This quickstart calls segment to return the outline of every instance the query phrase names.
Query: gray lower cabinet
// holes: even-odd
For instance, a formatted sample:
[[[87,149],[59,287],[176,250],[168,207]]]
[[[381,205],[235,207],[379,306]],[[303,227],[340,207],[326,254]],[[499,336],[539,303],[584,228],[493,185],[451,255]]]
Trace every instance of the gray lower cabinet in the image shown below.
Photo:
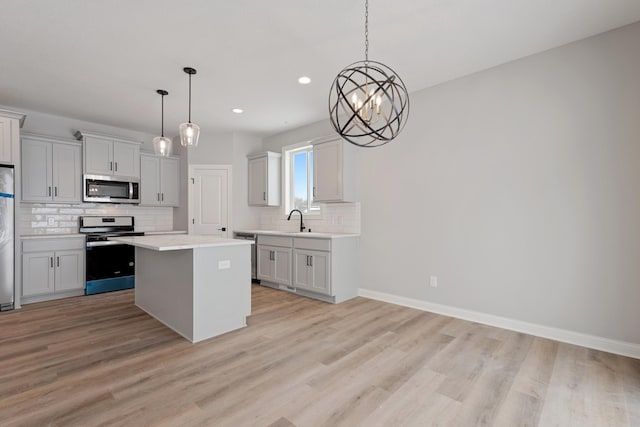
[[[259,235],[257,250],[257,279],[283,285],[290,286],[292,282],[291,277],[291,261],[292,257],[291,238],[285,238],[273,237],[261,238]]]
[[[85,244],[84,237],[70,237],[68,238],[44,238],[23,240],[22,245],[22,289],[23,303],[35,302],[67,296],[84,294],[85,282],[84,268]]]
[[[348,237],[334,239],[328,238],[287,237],[257,234],[258,266],[258,277],[264,285],[287,290],[328,302],[337,303],[357,296],[358,290],[358,276],[357,265],[358,237]]]
[[[325,252],[302,249],[294,249],[294,287],[331,296],[331,265],[330,252]]]

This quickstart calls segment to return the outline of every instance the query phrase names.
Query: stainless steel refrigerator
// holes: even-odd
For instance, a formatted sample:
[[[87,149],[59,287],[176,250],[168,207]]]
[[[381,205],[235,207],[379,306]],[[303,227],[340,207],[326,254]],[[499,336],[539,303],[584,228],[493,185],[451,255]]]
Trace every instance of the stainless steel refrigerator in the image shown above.
[[[14,208],[15,204],[14,195],[14,167],[10,165],[0,165],[0,311],[10,310],[14,308],[14,229]]]

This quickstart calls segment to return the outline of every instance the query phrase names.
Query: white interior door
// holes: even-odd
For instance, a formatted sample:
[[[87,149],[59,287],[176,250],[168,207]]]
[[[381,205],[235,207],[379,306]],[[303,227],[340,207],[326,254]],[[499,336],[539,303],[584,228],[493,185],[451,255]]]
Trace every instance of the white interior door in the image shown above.
[[[190,234],[197,234],[216,235],[227,238],[230,226],[229,221],[230,216],[229,209],[230,204],[228,198],[231,193],[231,167],[226,165],[221,166],[215,165],[190,165],[189,170],[189,200]]]

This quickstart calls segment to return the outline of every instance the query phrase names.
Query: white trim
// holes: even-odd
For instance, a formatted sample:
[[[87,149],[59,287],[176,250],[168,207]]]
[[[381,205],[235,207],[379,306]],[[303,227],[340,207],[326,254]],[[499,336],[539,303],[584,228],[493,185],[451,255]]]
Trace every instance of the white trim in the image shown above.
[[[328,135],[320,137],[314,138],[308,141],[308,143],[312,145],[319,144],[332,141],[341,140],[343,140],[341,136],[337,134],[330,134],[332,135]]]
[[[640,359],[640,344],[610,339],[606,338],[527,322],[465,309],[385,293],[377,291],[360,288],[358,292],[359,296],[403,306],[457,318],[496,327],[581,346],[612,353],[633,358]]]
[[[23,128],[24,122],[26,118],[26,114],[18,112],[8,110],[4,109],[0,109],[0,116],[3,116],[11,119],[15,119],[19,121],[19,128]]]

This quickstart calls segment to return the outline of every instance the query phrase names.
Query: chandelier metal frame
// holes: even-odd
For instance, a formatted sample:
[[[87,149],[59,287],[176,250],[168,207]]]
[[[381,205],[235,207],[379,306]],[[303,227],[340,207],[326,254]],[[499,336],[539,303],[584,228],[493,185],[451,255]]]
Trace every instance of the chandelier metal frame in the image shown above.
[[[330,121],[336,131],[342,138],[355,145],[362,147],[378,147],[387,143],[396,138],[404,127],[409,113],[409,99],[408,92],[401,78],[389,67],[379,62],[369,60],[368,52],[369,48],[368,33],[368,0],[365,0],[365,60],[353,63],[341,70],[334,80],[329,95],[329,103]]]

